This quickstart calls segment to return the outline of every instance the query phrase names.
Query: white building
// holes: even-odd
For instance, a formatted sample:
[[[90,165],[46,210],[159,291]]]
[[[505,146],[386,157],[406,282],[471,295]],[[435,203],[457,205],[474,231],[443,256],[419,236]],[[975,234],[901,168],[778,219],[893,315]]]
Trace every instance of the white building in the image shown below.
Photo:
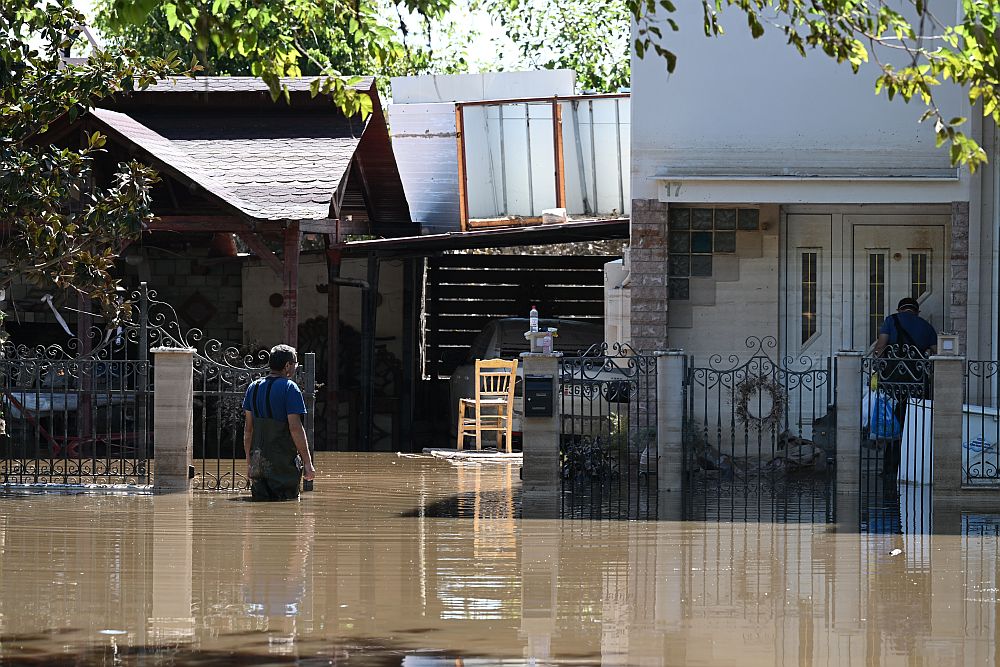
[[[653,55],[632,59],[632,339],[637,348],[677,347],[699,356],[740,351],[747,336],[776,336],[782,356],[825,358],[840,349],[866,349],[874,340],[879,325],[902,296],[917,296],[923,313],[938,329],[959,332],[971,358],[996,358],[996,191],[993,166],[973,174],[951,166],[947,146],[936,148],[932,126],[917,123],[924,106],[887,100],[873,91],[877,67],[865,65],[857,75],[818,51],[801,58],[776,29],[753,41],[741,13],[730,9],[720,15],[727,34],[717,38],[704,37],[700,3],[678,3],[678,33],[662,28],[678,58],[676,72],[668,77],[664,62]],[[948,116],[970,117],[970,132],[996,161],[995,127],[974,118],[961,89],[942,87],[936,93]],[[954,18],[955,2],[935,9],[944,21]]]

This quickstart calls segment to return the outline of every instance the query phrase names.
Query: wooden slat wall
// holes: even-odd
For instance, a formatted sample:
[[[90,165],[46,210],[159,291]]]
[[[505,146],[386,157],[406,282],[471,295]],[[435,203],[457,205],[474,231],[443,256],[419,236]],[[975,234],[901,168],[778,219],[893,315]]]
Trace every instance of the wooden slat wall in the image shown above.
[[[532,304],[536,304],[542,318],[578,319],[603,324],[603,265],[618,257],[604,256],[522,256],[469,254],[465,255],[449,255],[428,259],[424,344],[425,374],[433,378],[446,377],[465,359],[472,341],[490,320],[508,317],[527,317]]]

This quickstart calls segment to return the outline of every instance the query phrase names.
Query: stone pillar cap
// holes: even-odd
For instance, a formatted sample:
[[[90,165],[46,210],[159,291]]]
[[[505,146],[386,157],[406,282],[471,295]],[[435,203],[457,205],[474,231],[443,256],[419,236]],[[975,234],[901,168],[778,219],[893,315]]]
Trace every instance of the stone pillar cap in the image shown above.
[[[865,353],[863,351],[855,350],[850,350],[842,349],[837,351],[837,356],[854,356],[859,357],[864,356]]]
[[[187,347],[171,347],[163,346],[153,348],[149,351],[152,353],[167,354],[191,354],[196,352],[195,348]]]
[[[686,353],[683,349],[677,348],[670,348],[665,350],[658,350],[653,352],[653,357],[670,356],[682,356]]]
[[[522,358],[559,358],[565,355],[561,352],[542,353],[536,352],[523,352],[518,355]]]

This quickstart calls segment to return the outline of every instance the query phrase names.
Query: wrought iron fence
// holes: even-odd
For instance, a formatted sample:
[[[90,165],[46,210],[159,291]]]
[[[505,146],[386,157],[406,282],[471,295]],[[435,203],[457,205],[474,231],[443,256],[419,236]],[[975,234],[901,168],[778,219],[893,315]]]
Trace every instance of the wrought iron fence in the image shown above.
[[[92,329],[87,340],[72,339],[64,346],[55,345],[35,346],[5,344],[0,362],[0,391],[6,437],[0,440],[0,480],[4,484],[82,484],[147,485],[150,480],[151,441],[148,430],[151,419],[151,368],[147,359],[136,353],[134,332],[127,326],[107,331]]]
[[[561,357],[559,367],[559,399],[561,411],[560,443],[562,472],[562,509],[564,517],[611,519],[656,519],[656,470],[658,455],[657,428],[657,364],[654,355],[640,353],[625,345],[615,344],[610,350],[605,343],[573,356]]]
[[[715,355],[702,367],[689,357],[685,371],[684,422],[684,455],[686,494],[690,499],[687,513],[709,511],[702,509],[736,501],[736,497],[763,499],[782,494],[790,478],[820,478],[823,491],[813,494],[818,500],[817,506],[809,509],[809,514],[826,513],[826,483],[831,478],[836,444],[836,415],[833,405],[832,361],[808,358],[774,360],[768,352],[778,347],[774,337],[749,337],[746,341],[749,357]],[[735,515],[741,513],[731,508],[724,513]]]
[[[962,446],[963,483],[973,485],[1000,485],[1000,454],[997,449],[1000,438],[1000,423],[997,406],[997,383],[1000,372],[1000,361],[971,360],[967,362],[965,377]]]
[[[242,396],[251,381],[268,373],[266,351],[248,352],[215,340],[205,340],[199,328],[184,329],[174,309],[143,284],[130,298],[136,308],[116,327],[105,331],[94,327],[85,341],[73,337],[66,345],[33,346],[5,344],[0,362],[0,389],[7,436],[0,441],[0,482],[7,484],[96,484],[149,485],[155,472],[153,421],[153,367],[149,361],[149,349],[158,346],[195,348],[194,363],[196,488],[204,490],[241,490],[248,487],[242,441]],[[315,355],[308,352],[296,378],[304,392],[308,412],[305,425],[309,442],[313,444],[315,395]]]
[[[886,348],[881,356],[867,356],[862,361],[862,374],[858,381],[862,382],[861,437],[861,478],[862,506],[879,507],[897,503],[898,483],[929,484],[931,480],[931,468],[933,363],[913,346],[895,345]]]

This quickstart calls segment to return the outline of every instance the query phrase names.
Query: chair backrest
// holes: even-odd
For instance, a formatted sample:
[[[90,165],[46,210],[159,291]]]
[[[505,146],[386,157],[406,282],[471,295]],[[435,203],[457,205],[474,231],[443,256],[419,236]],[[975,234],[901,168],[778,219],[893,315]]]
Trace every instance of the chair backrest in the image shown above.
[[[476,401],[489,398],[504,398],[512,404],[518,360],[509,361],[501,359],[476,360]]]

